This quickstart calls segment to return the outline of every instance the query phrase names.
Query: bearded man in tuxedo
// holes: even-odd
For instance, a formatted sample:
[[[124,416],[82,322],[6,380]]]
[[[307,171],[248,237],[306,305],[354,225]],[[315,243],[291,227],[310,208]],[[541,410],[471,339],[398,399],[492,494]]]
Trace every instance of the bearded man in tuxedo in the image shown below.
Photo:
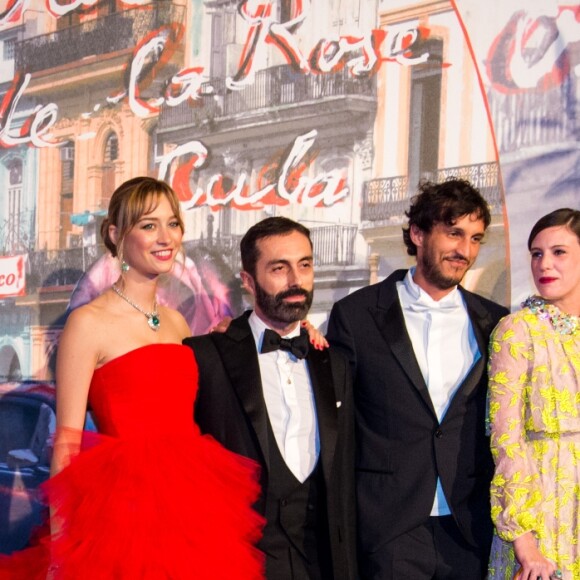
[[[346,358],[330,349],[320,350],[311,347],[300,322],[307,315],[313,299],[314,274],[313,253],[309,230],[300,224],[283,217],[270,217],[251,227],[241,241],[242,283],[255,300],[254,309],[233,320],[225,332],[189,338],[183,342],[193,349],[199,369],[199,388],[195,410],[195,418],[203,433],[210,434],[228,449],[254,460],[261,466],[262,494],[255,508],[267,519],[260,546],[266,557],[266,577],[271,580],[352,580],[356,577],[354,493],[354,437],[351,378]]]

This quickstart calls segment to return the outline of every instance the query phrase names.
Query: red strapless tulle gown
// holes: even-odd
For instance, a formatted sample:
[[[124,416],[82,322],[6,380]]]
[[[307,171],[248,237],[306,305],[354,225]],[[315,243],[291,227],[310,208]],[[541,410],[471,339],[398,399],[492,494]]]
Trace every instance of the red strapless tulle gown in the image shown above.
[[[253,463],[228,451],[208,436],[202,436],[193,421],[193,408],[197,385],[197,369],[192,351],[188,347],[171,344],[159,344],[139,348],[109,362],[95,371],[88,397],[99,429],[96,441],[85,447],[69,466],[43,485],[51,508],[57,512],[64,526],[57,538],[44,538],[38,547],[28,549],[0,560],[0,578],[45,580],[50,548],[57,580],[235,580],[263,578],[263,557],[254,546],[259,539],[263,520],[250,508],[259,493],[256,468]]]

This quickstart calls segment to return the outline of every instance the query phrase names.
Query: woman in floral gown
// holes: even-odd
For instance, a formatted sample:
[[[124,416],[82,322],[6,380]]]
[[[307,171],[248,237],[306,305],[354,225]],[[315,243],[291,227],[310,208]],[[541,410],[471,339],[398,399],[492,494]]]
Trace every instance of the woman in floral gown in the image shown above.
[[[580,210],[559,209],[541,218],[532,229],[528,242],[531,258],[531,268],[538,295],[528,298],[523,304],[523,309],[503,319],[493,333],[490,348],[490,413],[492,449],[496,467],[491,489],[492,515],[496,528],[491,554],[489,580],[547,580],[551,579],[580,580],[580,222]]]

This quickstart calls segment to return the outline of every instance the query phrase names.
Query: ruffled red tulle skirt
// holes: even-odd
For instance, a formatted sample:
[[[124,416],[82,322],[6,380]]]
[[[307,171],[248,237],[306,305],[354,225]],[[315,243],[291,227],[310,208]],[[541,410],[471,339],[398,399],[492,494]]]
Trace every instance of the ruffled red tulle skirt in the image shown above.
[[[121,439],[92,434],[96,439],[57,475],[43,484],[43,490],[53,514],[62,525],[59,534],[42,536],[36,546],[0,559],[0,580],[45,580],[49,565],[54,570],[49,577],[58,580],[233,580],[250,580],[263,578],[263,555],[254,547],[260,537],[263,520],[250,507],[258,496],[257,469],[253,463],[228,451],[208,436]]]

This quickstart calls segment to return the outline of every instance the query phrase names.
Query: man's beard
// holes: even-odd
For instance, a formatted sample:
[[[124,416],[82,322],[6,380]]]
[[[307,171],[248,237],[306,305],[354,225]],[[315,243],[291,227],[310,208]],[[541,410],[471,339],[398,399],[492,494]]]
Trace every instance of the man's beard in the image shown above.
[[[302,288],[292,288],[274,295],[268,294],[255,280],[255,298],[256,304],[268,319],[285,324],[299,321],[305,318],[312,304],[313,298],[313,291],[308,291]],[[293,296],[305,296],[304,302],[297,303],[293,302],[284,302],[284,299]]]
[[[461,281],[465,274],[472,264],[462,256],[458,255],[450,256],[447,258],[459,259],[464,260],[466,264],[466,268],[458,271],[454,274],[446,275],[430,253],[427,252],[423,254],[421,262],[421,270],[424,278],[437,288],[441,290],[448,290],[458,285]]]

